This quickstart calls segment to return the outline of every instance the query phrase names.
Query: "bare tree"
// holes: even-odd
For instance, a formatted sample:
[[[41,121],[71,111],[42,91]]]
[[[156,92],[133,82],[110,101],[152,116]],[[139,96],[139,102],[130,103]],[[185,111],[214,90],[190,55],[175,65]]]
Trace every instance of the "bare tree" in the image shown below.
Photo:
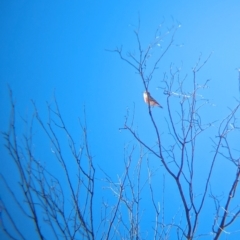
[[[168,72],[164,72],[163,77],[161,82],[163,93],[166,97],[165,123],[164,127],[168,130],[163,131],[163,123],[158,123],[149,104],[148,109],[149,118],[157,140],[154,147],[146,143],[144,139],[134,130],[134,126],[126,119],[123,129],[129,131],[134,138],[161,163],[167,175],[171,177],[174,181],[178,191],[178,195],[183,206],[184,214],[181,222],[172,224],[176,231],[175,239],[193,239],[202,236],[210,235],[214,239],[218,239],[222,233],[240,233],[239,227],[235,223],[235,227],[231,232],[227,232],[227,228],[239,219],[240,215],[239,194],[236,193],[239,179],[239,148],[234,150],[231,146],[233,142],[232,136],[239,133],[239,111],[240,105],[238,101],[235,107],[229,111],[229,115],[219,123],[215,122],[205,122],[209,119],[203,119],[202,114],[204,108],[208,104],[208,100],[203,97],[202,91],[207,88],[209,79],[203,80],[197,76],[207,63],[211,55],[202,62],[201,55],[192,70],[192,75],[190,81],[187,76],[181,77],[180,69],[171,64]],[[138,46],[138,52],[124,54],[122,48],[116,48],[113,52],[117,53],[121,59],[131,66],[137,73],[145,90],[149,92],[149,87],[153,78],[156,74],[163,57],[173,44],[177,27],[171,29],[172,33],[168,42],[165,47],[161,51],[157,58],[150,62],[153,51],[158,47],[162,37],[159,33],[159,28],[154,37],[154,41],[145,48],[141,44],[139,28],[134,32]],[[216,164],[220,159],[229,162],[234,168],[235,174],[229,175],[232,183],[230,184],[227,196],[221,197],[217,197],[214,193],[214,189],[210,188],[213,176],[213,172],[217,171]],[[212,136],[213,148],[211,153],[207,154],[208,166],[204,166],[205,174],[203,179],[199,175],[199,161],[202,160],[198,153],[198,148],[205,148],[199,144],[199,138],[205,137],[205,142],[209,142],[208,129],[218,124],[217,136]],[[216,211],[208,232],[204,233],[199,231],[201,225],[200,216],[209,205],[209,195],[214,200]],[[202,183],[202,190],[199,192],[195,186],[197,181]],[[156,224],[157,228],[155,230],[158,235],[158,226],[164,226]],[[156,213],[158,216],[158,211],[156,207]],[[153,200],[154,207],[156,205]]]
[[[18,175],[20,192],[17,196],[3,174],[0,175],[3,183],[18,210],[17,210],[24,220],[34,225],[39,239],[49,239],[49,237],[57,239],[94,239],[93,214],[94,177],[95,171],[88,145],[86,125],[81,125],[82,133],[82,141],[78,144],[74,141],[65,124],[59,110],[56,99],[54,102],[55,106],[48,105],[48,110],[49,118],[47,124],[44,124],[40,116],[34,103],[33,104],[35,110],[30,122],[26,122],[28,131],[20,139],[16,128],[15,105],[13,99],[11,89],[10,91],[11,109],[12,109],[8,132],[4,133],[6,147],[15,165]],[[33,140],[34,135],[33,128],[34,121],[37,121],[46,135],[46,141],[48,141],[51,147],[51,151],[55,158],[50,160],[54,161],[54,172],[45,161],[40,161],[35,155]],[[20,228],[14,212],[7,208],[7,203],[1,200],[1,204],[4,214],[2,224],[3,230],[8,237],[14,239],[27,239],[23,232]],[[66,136],[68,148],[62,146],[63,142],[61,136],[61,132]],[[43,220],[47,224],[47,229],[43,228]],[[5,222],[11,225],[12,228],[5,226]],[[74,166],[75,171],[69,169]],[[70,160],[71,164],[67,164]]]

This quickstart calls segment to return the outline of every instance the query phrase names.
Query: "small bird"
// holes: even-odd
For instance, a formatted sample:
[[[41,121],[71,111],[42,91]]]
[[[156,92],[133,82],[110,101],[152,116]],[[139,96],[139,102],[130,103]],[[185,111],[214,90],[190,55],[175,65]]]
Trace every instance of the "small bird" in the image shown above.
[[[153,107],[156,106],[160,107],[161,108],[163,107],[152,97],[148,91],[145,91],[143,94],[144,100],[146,103]]]

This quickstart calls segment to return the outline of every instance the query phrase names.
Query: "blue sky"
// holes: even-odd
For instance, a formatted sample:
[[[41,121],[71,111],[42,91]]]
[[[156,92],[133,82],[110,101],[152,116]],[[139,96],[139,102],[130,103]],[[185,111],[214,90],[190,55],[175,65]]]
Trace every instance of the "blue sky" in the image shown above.
[[[151,133],[148,129],[149,119],[147,115],[147,107],[143,101],[142,94],[144,87],[135,71],[115,54],[108,51],[123,45],[123,52],[137,51],[137,43],[133,32],[138,24],[139,16],[141,21],[140,30],[140,37],[142,42],[146,47],[154,38],[154,34],[157,27],[162,24],[162,31],[166,32],[173,25],[181,25],[176,34],[174,44],[161,63],[160,67],[151,83],[149,88],[152,94],[163,106],[164,110],[154,109],[154,114],[159,121],[163,120],[166,109],[166,97],[161,90],[161,81],[164,72],[168,71],[170,64],[181,67],[183,77],[186,73],[191,77],[191,70],[201,54],[203,60],[213,53],[211,57],[200,76],[199,82],[210,78],[209,88],[203,96],[209,99],[212,104],[204,118],[220,119],[228,114],[228,107],[232,107],[236,102],[234,97],[239,99],[238,82],[238,71],[235,69],[240,67],[240,25],[239,10],[240,4],[237,0],[225,1],[152,1],[105,1],[98,1],[43,1],[1,1],[0,10],[0,130],[5,131],[8,126],[10,108],[7,84],[12,88],[19,116],[25,117],[31,115],[33,109],[30,100],[34,100],[42,116],[46,118],[46,101],[52,103],[55,94],[65,121],[73,133],[78,126],[78,117],[83,117],[83,110],[85,106],[91,151],[97,164],[115,178],[123,169],[123,147],[134,139],[126,132],[118,130],[124,125],[124,117],[128,111],[132,114],[135,106],[135,120],[134,125],[144,139],[151,141]],[[7,158],[2,139],[0,149],[5,159]],[[1,168],[8,172],[7,164],[1,161]],[[38,149],[39,155],[44,157],[43,153]],[[19,124],[20,131],[25,129]],[[168,40],[167,36],[163,46]]]

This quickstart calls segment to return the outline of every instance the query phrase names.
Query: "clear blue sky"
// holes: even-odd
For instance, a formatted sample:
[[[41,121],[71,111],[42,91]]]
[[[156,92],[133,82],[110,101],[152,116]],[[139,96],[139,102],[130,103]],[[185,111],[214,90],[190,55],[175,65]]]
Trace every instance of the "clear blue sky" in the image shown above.
[[[164,31],[173,24],[181,24],[174,41],[175,46],[168,53],[161,64],[158,73],[150,84],[151,94],[166,108],[165,96],[160,89],[163,72],[167,71],[171,63],[182,67],[182,72],[191,75],[191,70],[201,53],[204,60],[212,52],[214,53],[205,68],[202,76],[203,80],[210,79],[209,88],[206,96],[215,105],[212,118],[219,119],[225,116],[228,112],[228,108],[235,103],[234,97],[239,97],[238,86],[238,71],[235,69],[240,67],[240,21],[239,12],[240,4],[238,0],[222,1],[217,0],[209,1],[162,1],[156,0],[142,1],[57,1],[24,1],[1,1],[0,8],[0,130],[5,131],[8,126],[10,108],[7,84],[12,88],[18,114],[24,117],[32,113],[31,98],[35,101],[40,113],[46,117],[46,101],[52,102],[55,92],[63,117],[73,133],[78,126],[78,117],[83,117],[83,110],[85,105],[91,150],[95,158],[96,164],[102,167],[114,177],[123,171],[123,146],[133,139],[127,132],[121,132],[117,129],[123,126],[127,108],[132,113],[135,104],[135,126],[144,138],[151,139],[148,135],[147,124],[147,106],[143,103],[142,93],[144,89],[142,83],[132,67],[121,61],[117,55],[106,51],[122,45],[124,52],[137,50],[137,44],[133,31],[137,25],[139,15],[141,20],[140,37],[144,44],[150,43],[153,39],[156,28],[162,22]],[[165,110],[153,109],[159,119],[164,119]],[[1,137],[0,151],[6,156]],[[1,168],[4,167],[1,159]]]

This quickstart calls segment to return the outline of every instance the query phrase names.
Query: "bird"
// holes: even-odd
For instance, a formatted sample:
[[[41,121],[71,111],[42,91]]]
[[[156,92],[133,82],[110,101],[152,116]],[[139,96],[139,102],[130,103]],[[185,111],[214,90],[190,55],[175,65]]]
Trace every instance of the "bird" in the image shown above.
[[[150,94],[148,91],[144,91],[143,96],[145,103],[146,103],[151,106],[153,106],[151,107],[157,106],[161,108],[163,108]]]

